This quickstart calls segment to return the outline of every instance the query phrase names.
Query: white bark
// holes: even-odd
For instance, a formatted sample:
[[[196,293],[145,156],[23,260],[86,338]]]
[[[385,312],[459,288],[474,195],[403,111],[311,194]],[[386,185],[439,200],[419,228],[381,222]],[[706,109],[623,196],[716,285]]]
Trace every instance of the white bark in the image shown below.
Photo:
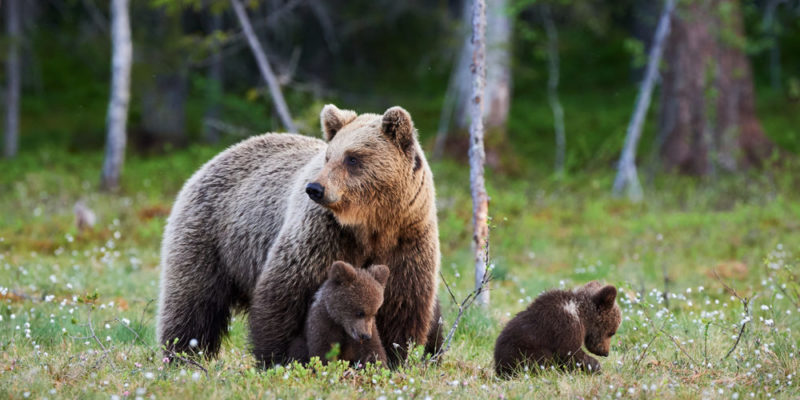
[[[565,133],[564,112],[558,96],[559,72],[558,33],[547,5],[542,5],[542,15],[547,38],[548,62],[548,101],[552,110],[554,121],[555,143],[556,141],[555,156],[555,173],[561,176],[564,172],[566,138]]]
[[[102,186],[107,189],[116,189],[119,185],[119,181],[124,158],[126,143],[126,127],[129,101],[130,97],[130,80],[133,51],[132,47],[128,0],[111,0],[112,67],[112,77],[110,98],[107,115],[107,140],[101,180]]]
[[[6,62],[6,111],[4,141],[4,153],[5,157],[10,158],[15,156],[18,150],[19,124],[19,106],[21,85],[20,64],[19,48],[20,36],[20,13],[18,0],[6,0],[6,26],[9,44]]]
[[[486,5],[485,0],[474,0],[472,24],[473,28],[472,39],[472,93],[469,103],[471,119],[470,134],[470,148],[469,152],[471,193],[473,201],[473,216],[475,263],[475,283],[476,289],[484,285],[488,259],[488,196],[485,189],[484,172],[485,155],[483,138],[484,132],[483,120],[484,88],[486,77],[485,65],[486,61],[485,35],[486,25]],[[486,306],[489,302],[488,287],[479,292],[477,302]]]
[[[291,132],[297,132],[296,128],[292,120],[290,113],[283,96],[278,82],[270,66],[266,55],[253,29],[245,9],[240,0],[230,0],[238,20],[248,41],[250,47],[256,60],[261,73],[267,83],[271,97],[284,127]]]
[[[624,190],[629,199],[637,202],[642,200],[642,191],[635,164],[635,156],[636,150],[652,95],[665,42],[670,30],[670,19],[675,6],[675,0],[666,0],[656,31],[649,57],[646,72],[637,98],[635,110],[627,130],[625,143],[618,166],[618,172],[614,182],[613,195],[620,196]]]

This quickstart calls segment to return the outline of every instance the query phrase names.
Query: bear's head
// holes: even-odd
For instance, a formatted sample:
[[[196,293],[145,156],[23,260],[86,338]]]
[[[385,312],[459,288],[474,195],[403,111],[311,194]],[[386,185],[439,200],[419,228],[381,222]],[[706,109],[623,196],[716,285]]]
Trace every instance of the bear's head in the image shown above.
[[[415,202],[424,200],[425,194],[420,194],[424,180],[424,157],[417,141],[417,135],[410,114],[401,107],[390,107],[383,115],[371,114],[358,115],[351,110],[341,110],[333,105],[326,105],[321,112],[321,124],[324,137],[328,143],[323,167],[317,176],[306,185],[306,192],[312,200],[331,210],[341,224],[355,226],[396,220],[392,215],[413,208]]]
[[[591,352],[600,356],[605,356],[609,355],[611,337],[615,334],[621,322],[621,311],[616,302],[617,291],[615,287],[609,285],[601,287],[598,283],[594,282],[578,289],[577,293],[586,293],[585,297],[587,304],[583,305],[581,314],[585,320],[583,321],[586,334],[584,341],[586,348]]]
[[[345,262],[337,261],[330,266],[328,273],[328,281],[326,289],[321,295],[329,315],[340,326],[356,341],[367,340],[371,339],[372,328],[375,323],[375,317],[383,301],[384,289],[389,276],[389,268],[384,265],[374,265],[366,269],[357,269]]]

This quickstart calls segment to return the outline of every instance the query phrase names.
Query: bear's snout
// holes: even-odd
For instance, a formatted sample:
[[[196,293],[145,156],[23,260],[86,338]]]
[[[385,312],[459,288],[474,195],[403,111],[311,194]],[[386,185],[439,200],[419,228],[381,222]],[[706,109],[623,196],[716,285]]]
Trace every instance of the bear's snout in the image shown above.
[[[320,184],[316,182],[311,182],[306,187],[306,192],[310,199],[318,203],[323,203],[325,188]]]
[[[359,336],[361,340],[365,341],[370,340],[371,340],[371,335],[367,333],[361,333]]]

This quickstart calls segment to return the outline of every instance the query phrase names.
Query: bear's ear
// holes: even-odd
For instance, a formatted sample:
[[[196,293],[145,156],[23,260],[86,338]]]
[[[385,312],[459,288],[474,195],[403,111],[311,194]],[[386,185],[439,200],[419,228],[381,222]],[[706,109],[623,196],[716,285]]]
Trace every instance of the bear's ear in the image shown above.
[[[405,153],[409,157],[413,157],[413,144],[415,139],[416,133],[413,122],[409,113],[400,106],[390,107],[383,115],[382,122],[382,132]]]
[[[321,112],[320,117],[321,124],[323,135],[326,141],[330,141],[342,127],[353,121],[357,116],[356,112],[349,110],[341,110],[332,104],[329,104],[324,106]]]
[[[385,287],[390,273],[389,268],[385,265],[372,265],[368,270],[375,280],[383,286]]]
[[[610,285],[607,285],[595,293],[592,297],[593,302],[601,309],[609,309],[613,307],[617,295],[617,291],[615,287]]]
[[[356,272],[352,265],[342,261],[335,261],[331,266],[328,273],[328,277],[336,283],[341,284],[348,283],[356,279]]]

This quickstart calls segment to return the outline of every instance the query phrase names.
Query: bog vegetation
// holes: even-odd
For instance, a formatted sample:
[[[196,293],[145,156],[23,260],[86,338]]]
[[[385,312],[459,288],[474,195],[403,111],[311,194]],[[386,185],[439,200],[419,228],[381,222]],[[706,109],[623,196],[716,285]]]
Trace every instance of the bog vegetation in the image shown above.
[[[756,111],[767,136],[779,149],[762,168],[693,176],[666,173],[658,168],[657,112],[651,108],[638,154],[644,198],[639,204],[610,195],[615,169],[636,94],[637,74],[630,65],[641,66],[642,43],[630,38],[627,2],[605,7],[588,2],[552,3],[560,38],[562,83],[559,88],[567,138],[563,173],[554,174],[553,116],[547,97],[546,41],[535,12],[514,14],[513,90],[504,134],[487,133],[491,290],[491,305],[467,309],[448,351],[438,363],[430,363],[418,348],[397,371],[375,366],[356,371],[343,363],[290,365],[259,371],[248,349],[246,318],[236,314],[218,359],[166,363],[154,338],[159,248],[166,217],[182,183],[208,159],[248,134],[280,128],[242,38],[226,43],[229,71],[224,92],[206,75],[207,53],[176,57],[210,39],[190,29],[191,23],[205,20],[183,2],[157,1],[133,7],[134,52],[141,57],[134,67],[127,156],[118,192],[99,191],[110,66],[103,20],[81,19],[87,2],[56,1],[62,8],[41,8],[24,30],[27,61],[36,67],[24,70],[18,156],[0,162],[0,396],[7,398],[432,398],[449,396],[483,398],[800,398],[800,164],[796,159],[800,145],[797,14],[782,14],[783,77],[778,88],[772,88],[769,49],[761,34],[752,34],[749,50],[756,86]],[[461,28],[445,10],[420,11],[431,2],[409,2],[386,27],[365,1],[330,12],[343,25],[318,28],[326,43],[304,39],[310,48],[338,46],[339,58],[303,58],[294,76],[290,70],[293,49],[272,30],[265,32],[286,78],[286,99],[301,133],[318,135],[318,112],[326,101],[361,112],[377,112],[398,103],[412,113],[426,151],[433,147],[456,44],[446,41]],[[594,279],[617,285],[623,320],[600,374],[569,374],[554,370],[526,371],[515,380],[499,380],[491,369],[494,341],[505,323],[547,288],[572,288]],[[462,129],[453,125],[443,159],[432,163],[437,191],[443,279],[451,286],[455,300],[439,285],[445,325],[449,330],[460,302],[474,287],[469,180]],[[147,121],[151,87],[135,83],[178,70],[183,80],[182,135],[166,137],[155,128],[172,120]],[[763,2],[742,2],[746,32],[759,32]],[[305,38],[296,24],[316,11],[285,9],[290,38]],[[95,214],[96,225],[80,230],[74,221],[78,200]],[[136,27],[137,18],[151,18],[152,33]],[[182,17],[186,31],[170,31]],[[404,46],[411,35],[427,39]],[[218,107],[210,117],[209,103]]]

